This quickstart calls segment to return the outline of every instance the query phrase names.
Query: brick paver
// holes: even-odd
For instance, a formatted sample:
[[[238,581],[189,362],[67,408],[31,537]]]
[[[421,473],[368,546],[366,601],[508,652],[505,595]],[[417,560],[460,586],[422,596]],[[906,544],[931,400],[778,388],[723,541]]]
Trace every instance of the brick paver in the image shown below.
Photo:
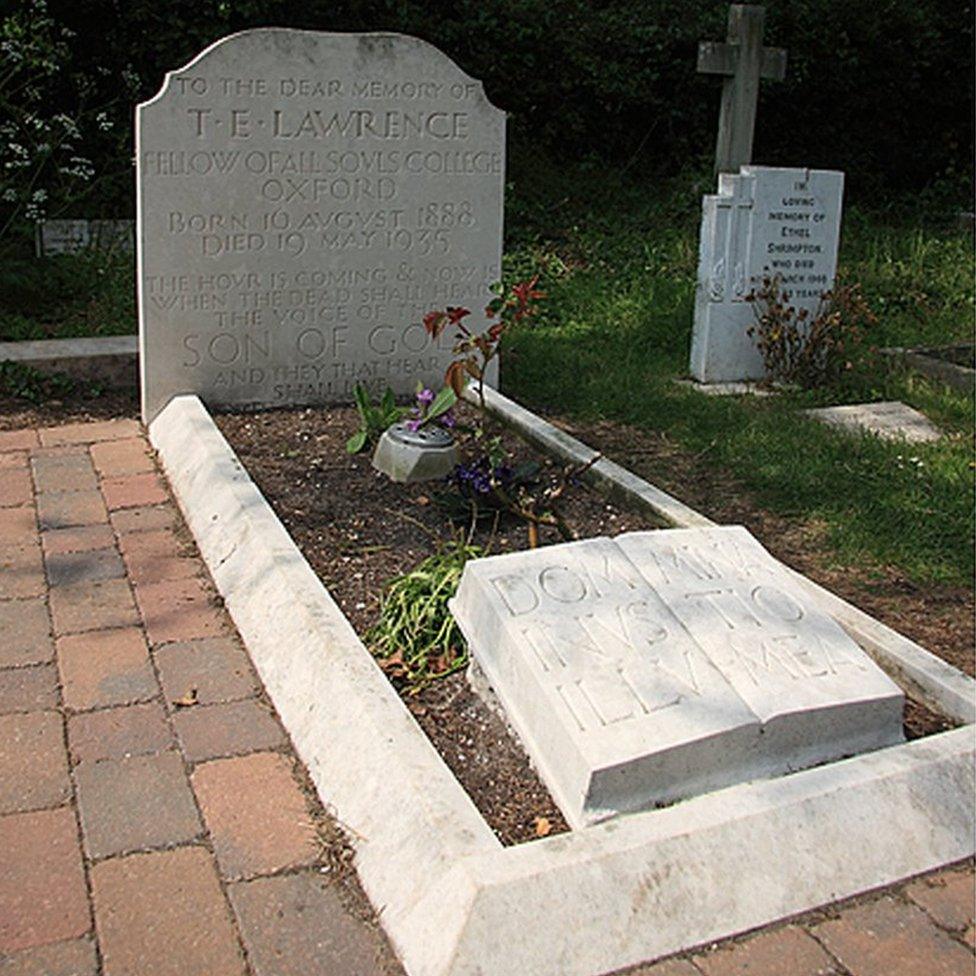
[[[202,847],[187,847],[175,850],[112,859],[95,865],[92,872],[96,925],[106,976],[244,976],[246,971],[227,908],[210,855]]]
[[[37,539],[37,519],[33,506],[22,506],[10,508],[0,508],[0,546],[24,546],[36,544]]]
[[[7,467],[0,470],[0,507],[7,507],[29,505],[32,499],[32,489],[30,477],[27,470],[19,467]]]
[[[136,596],[150,642],[154,645],[223,635],[227,631],[223,613],[214,604],[211,594],[199,578],[187,578],[140,586],[136,586]]]
[[[286,736],[264,702],[259,681],[193,549],[183,545],[180,523],[137,422],[125,420],[0,433],[0,473],[0,509],[0,976],[366,976],[401,973],[380,931],[369,923],[354,882],[337,881],[321,842],[324,812],[304,792]],[[629,976],[797,976],[822,970],[850,976],[973,976],[973,867],[968,865],[932,875],[812,916],[631,971]]]
[[[668,959],[663,961],[627,971],[627,976],[702,976],[701,971],[689,961],[684,959]]]
[[[15,468],[29,468],[29,456],[27,450],[18,450],[6,451],[0,450],[0,470],[9,470]]]
[[[153,698],[158,694],[158,684],[153,673],[145,639],[141,628],[129,628],[101,630],[59,638],[57,642],[58,665],[62,680],[65,704],[74,711],[132,703]]]
[[[38,946],[30,949],[22,950],[0,958],[0,976],[97,976],[98,966],[94,943],[89,937]]]
[[[308,976],[319,973],[335,976],[383,976],[392,972],[382,937],[372,928],[352,919],[344,912],[335,887],[316,872],[304,871],[297,874],[256,880],[231,886],[230,896],[256,976]]]
[[[122,477],[107,479],[102,482],[102,489],[108,509],[113,510],[150,506],[164,503],[168,498],[161,481],[155,472],[127,475]]]
[[[788,973],[792,976],[831,976],[840,972],[831,958],[812,936],[799,927],[791,925],[759,934],[745,941],[724,946],[709,954],[695,956],[693,961],[705,976],[763,976],[763,974]]]
[[[249,756],[210,762],[197,767],[193,775],[193,785],[211,836],[222,876],[229,879],[243,878],[312,863],[317,855],[316,833],[302,794],[292,776],[290,759],[274,753],[260,753]]]
[[[42,530],[50,530],[89,525],[103,524],[108,522],[108,513],[103,496],[98,490],[89,490],[49,492],[37,495],[38,520]]]
[[[180,757],[174,750],[153,755],[98,762],[84,762],[76,767],[75,772],[82,829],[86,852],[94,859],[122,853],[189,842],[201,834],[201,824]]]
[[[114,545],[115,538],[111,525],[94,525],[46,531],[41,534],[42,547],[46,556],[100,549]]]
[[[184,554],[175,533],[170,530],[155,530],[124,534],[119,540],[129,577],[137,586],[200,575],[205,571],[200,560]]]
[[[73,762],[94,761],[105,759],[119,759],[137,755],[147,755],[171,748],[174,744],[172,732],[164,709],[158,700],[141,704],[105,709],[71,716],[68,720],[69,753]]]
[[[850,908],[838,918],[819,925],[812,931],[828,951],[833,955],[855,976],[967,976],[975,970],[973,954],[940,929],[933,925],[924,912],[915,905],[889,896]]]
[[[102,441],[124,439],[140,436],[141,430],[138,421],[125,418],[100,422],[67,424],[55,427],[41,428],[38,432],[41,445],[45,447],[87,444]]]
[[[129,475],[156,471],[145,441],[140,436],[128,439],[116,440],[93,444],[90,451],[93,464],[102,478],[114,478]]]
[[[70,790],[63,744],[63,717],[53,710],[0,715],[0,814],[16,811],[27,811],[58,805],[69,797]]]
[[[123,579],[109,579],[52,588],[49,601],[55,633],[61,635],[104,629],[137,625],[139,621],[128,581]]]
[[[39,494],[50,492],[59,493],[82,492],[97,493],[98,486],[94,466],[82,447],[68,452],[51,453],[32,459],[31,470],[36,490]]]
[[[944,928],[961,933],[972,931],[976,909],[976,879],[970,871],[944,872],[936,877],[921,879],[908,886],[905,891],[906,895]]]
[[[117,510],[110,513],[110,519],[115,530],[121,534],[125,533],[170,528],[176,524],[177,520],[175,511],[168,505],[150,506]]]
[[[0,599],[11,599],[43,596],[46,592],[46,580],[40,547],[34,545],[11,547],[0,547]]]
[[[192,762],[247,753],[285,745],[287,740],[281,728],[270,711],[253,698],[241,701],[180,709],[174,716],[174,725],[186,758]]]
[[[52,555],[48,555],[45,561],[48,581],[52,587],[63,586],[108,579],[117,579],[125,576],[125,569],[116,547]]]
[[[202,705],[225,702],[252,696],[257,689],[257,681],[246,653],[237,641],[230,638],[213,638],[165,645],[156,650],[155,659],[164,693],[170,702],[195,701]]]
[[[56,708],[58,703],[57,678],[53,665],[39,665],[27,667],[0,669],[0,714],[32,711]]]
[[[4,852],[0,866],[0,959],[5,953],[85,935],[90,926],[90,915],[74,813],[68,808],[0,817],[0,851]]]
[[[0,431],[0,452],[5,452],[17,450],[28,450],[37,446],[38,442],[37,432],[31,430],[13,430],[9,431]]]
[[[47,607],[43,599],[26,599],[0,600],[0,632],[3,636],[0,642],[0,667],[12,667],[23,665],[43,663],[52,660],[54,656],[54,647]]]

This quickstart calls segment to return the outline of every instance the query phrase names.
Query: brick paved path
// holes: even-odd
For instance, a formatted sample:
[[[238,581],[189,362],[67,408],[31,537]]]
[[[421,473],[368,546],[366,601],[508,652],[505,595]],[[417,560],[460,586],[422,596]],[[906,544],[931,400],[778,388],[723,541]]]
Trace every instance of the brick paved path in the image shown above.
[[[324,814],[258,682],[156,469],[138,424],[130,419],[0,433],[0,976],[367,976],[400,972],[343,862],[334,826]],[[636,976],[825,976],[973,976],[973,870],[965,865],[698,953],[630,971]]]
[[[119,420],[30,431],[0,432],[0,976],[365,976],[400,972],[352,880],[336,883],[335,832],[317,802],[259,683],[168,496],[136,421]]]

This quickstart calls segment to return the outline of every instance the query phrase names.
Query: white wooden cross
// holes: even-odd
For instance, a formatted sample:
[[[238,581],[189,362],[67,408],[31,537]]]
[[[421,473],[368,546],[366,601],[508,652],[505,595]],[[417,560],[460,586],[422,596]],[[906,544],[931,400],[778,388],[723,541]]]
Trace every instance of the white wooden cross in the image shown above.
[[[784,80],[788,53],[784,49],[763,47],[762,42],[765,8],[758,5],[732,4],[729,11],[727,42],[699,42],[697,69],[700,73],[720,74],[724,76],[716,150],[715,172],[738,172],[740,166],[751,162],[751,157],[760,79]]]

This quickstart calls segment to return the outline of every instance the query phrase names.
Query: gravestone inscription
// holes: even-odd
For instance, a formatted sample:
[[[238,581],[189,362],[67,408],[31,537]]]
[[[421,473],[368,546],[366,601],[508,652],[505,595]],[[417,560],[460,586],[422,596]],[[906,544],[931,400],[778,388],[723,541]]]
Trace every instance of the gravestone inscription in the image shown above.
[[[473,655],[569,822],[577,828],[618,813],[670,802],[758,777],[783,773],[901,741],[902,693],[829,616],[812,607],[785,569],[743,528],[737,526],[630,533],[467,562],[453,607]]]
[[[38,257],[80,253],[90,249],[102,251],[118,251],[131,254],[134,250],[134,220],[84,219],[45,219],[37,222],[35,230],[35,252]]]
[[[703,201],[690,371],[695,380],[708,384],[764,379],[763,361],[754,339],[746,332],[757,316],[749,297],[765,276],[777,278],[791,305],[815,315],[824,293],[833,287],[837,265],[844,175],[840,172],[790,168],[743,166],[738,174],[720,174],[718,194],[706,196]]]
[[[355,383],[410,395],[418,382],[440,386],[454,337],[431,341],[421,323],[425,312],[442,306],[467,306],[478,321],[500,275],[505,115],[487,101],[480,83],[465,75],[446,55],[419,39],[390,34],[338,34],[262,28],[224,38],[167,78],[159,95],[137,109],[138,250],[140,331],[144,417],[149,421],[176,393],[195,392],[210,404],[255,405],[350,402]]]

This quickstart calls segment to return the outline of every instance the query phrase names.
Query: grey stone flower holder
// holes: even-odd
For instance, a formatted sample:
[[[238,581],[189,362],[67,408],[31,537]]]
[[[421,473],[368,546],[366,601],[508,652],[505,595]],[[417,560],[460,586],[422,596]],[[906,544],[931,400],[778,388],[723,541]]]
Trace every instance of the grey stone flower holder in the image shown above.
[[[450,433],[442,428],[435,426],[425,426],[413,432],[402,422],[393,425],[382,434],[372,459],[373,467],[387,475],[393,482],[404,483],[439,479],[449,474],[458,462],[457,448]]]

